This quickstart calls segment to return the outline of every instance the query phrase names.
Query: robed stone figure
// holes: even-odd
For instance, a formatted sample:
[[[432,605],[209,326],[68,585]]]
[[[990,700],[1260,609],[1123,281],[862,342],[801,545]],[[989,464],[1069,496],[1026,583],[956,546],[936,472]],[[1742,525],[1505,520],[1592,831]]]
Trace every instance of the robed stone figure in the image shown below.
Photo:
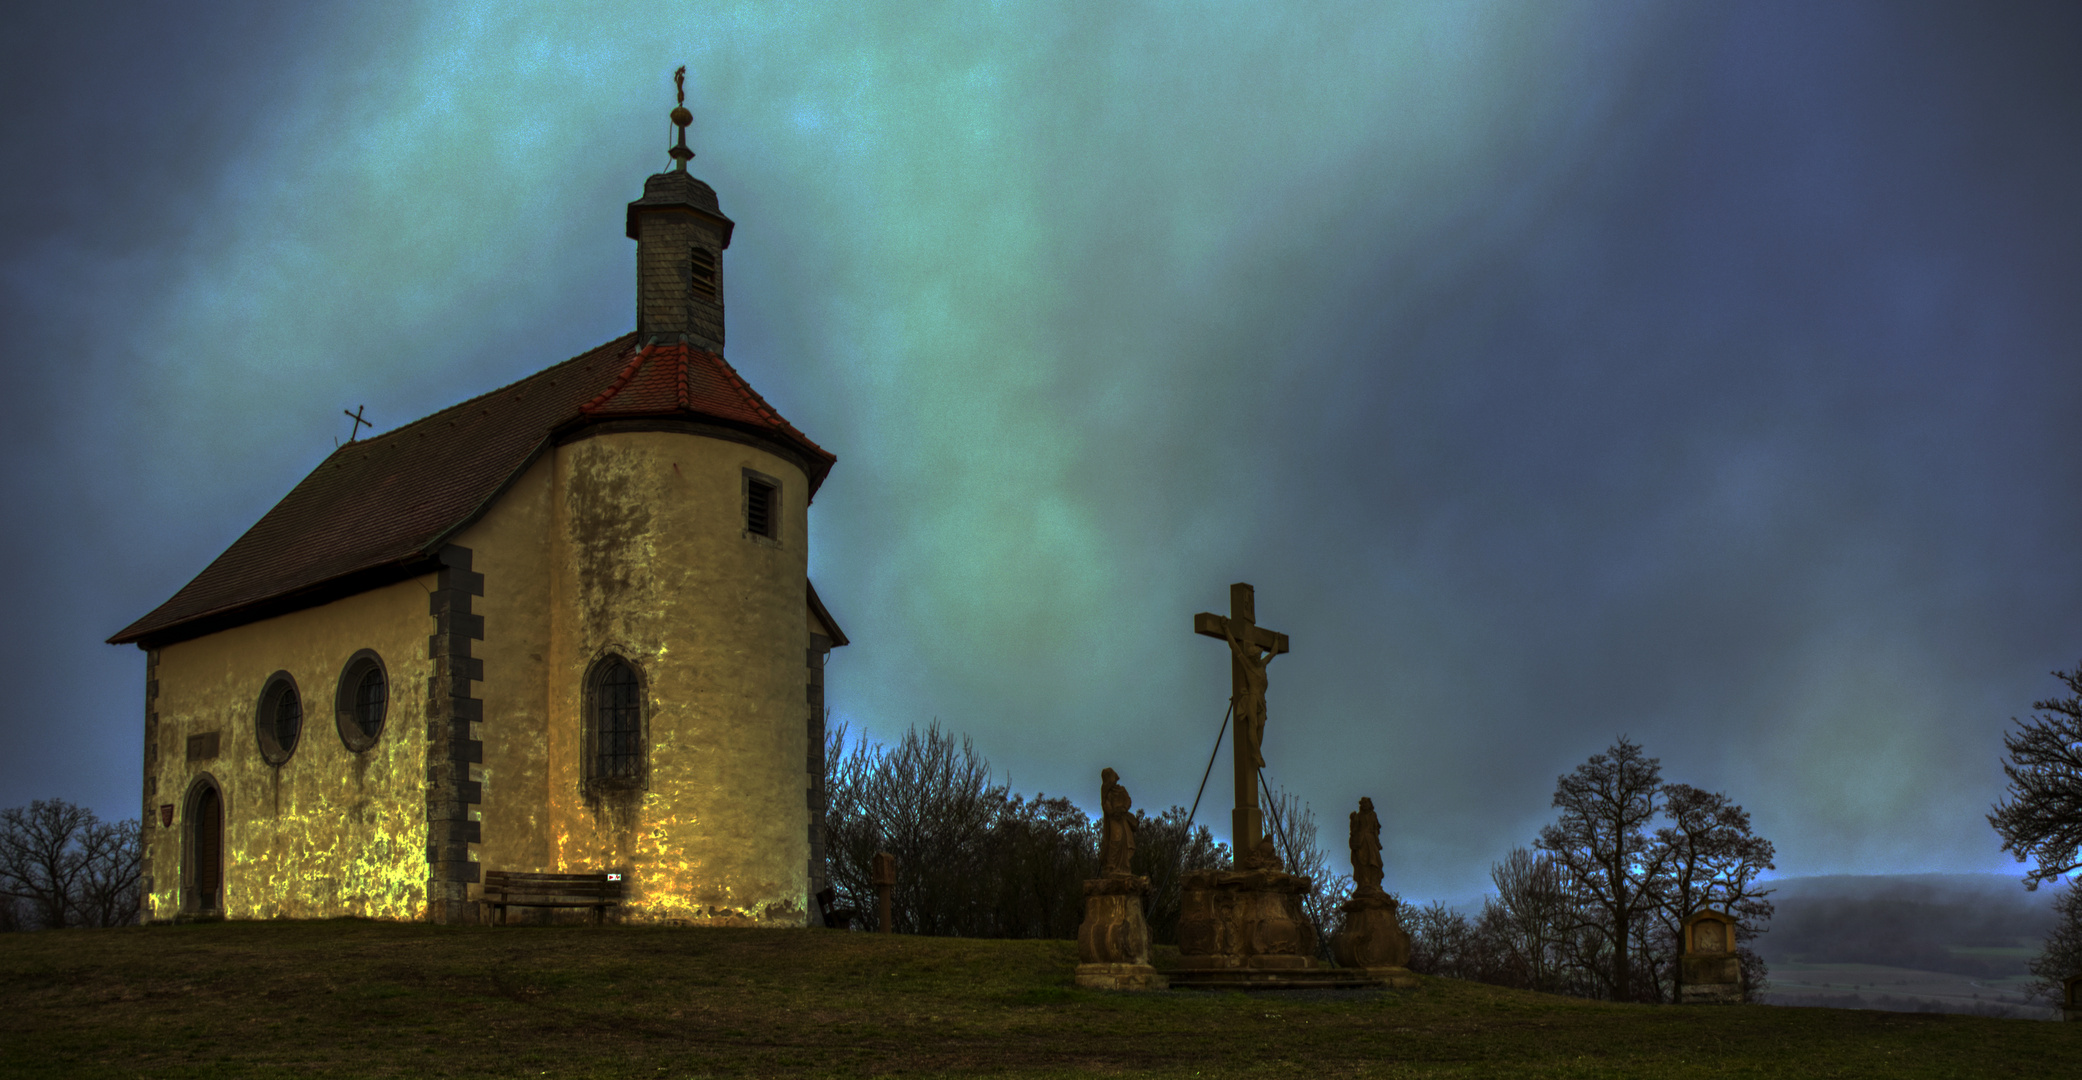
[[[1166,988],[1166,981],[1150,964],[1150,936],[1143,909],[1150,890],[1149,878],[1131,874],[1135,845],[1135,830],[1131,797],[1113,768],[1105,768],[1101,775],[1100,877],[1084,881],[1085,911],[1078,932],[1079,963],[1074,981],[1082,987],[1121,990],[1157,990]]]
[[[1102,771],[1102,831],[1100,843],[1101,874],[1109,876],[1130,874],[1136,844],[1134,819],[1131,812],[1132,800],[1128,791],[1120,784],[1117,772],[1110,767]]]
[[[1383,893],[1384,870],[1381,855],[1380,831],[1381,825],[1370,798],[1362,797],[1357,811],[1350,814],[1350,855],[1356,895],[1378,895]]]

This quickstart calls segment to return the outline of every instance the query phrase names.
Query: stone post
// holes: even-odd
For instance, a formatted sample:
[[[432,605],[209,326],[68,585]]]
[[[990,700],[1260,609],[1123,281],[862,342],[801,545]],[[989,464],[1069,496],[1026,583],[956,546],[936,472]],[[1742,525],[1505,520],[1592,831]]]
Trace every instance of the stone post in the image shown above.
[[[2064,984],[2063,1018],[2067,1021],[2082,1021],[2082,972],[2068,977]]]
[[[871,863],[872,882],[876,891],[880,933],[893,933],[892,895],[896,880],[896,859],[891,853],[877,852],[873,857]]]

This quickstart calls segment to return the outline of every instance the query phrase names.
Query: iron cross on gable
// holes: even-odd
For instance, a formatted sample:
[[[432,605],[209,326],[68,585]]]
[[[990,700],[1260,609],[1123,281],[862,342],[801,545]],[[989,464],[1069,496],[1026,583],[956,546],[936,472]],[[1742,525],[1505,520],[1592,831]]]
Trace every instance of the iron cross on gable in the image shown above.
[[[357,440],[360,426],[369,426],[373,430],[373,424],[362,416],[365,406],[357,406],[357,409],[351,412],[343,409],[343,415],[349,416],[354,422],[350,435],[350,442]]]
[[[1235,715],[1233,747],[1237,804],[1232,815],[1232,845],[1238,862],[1255,849],[1264,835],[1259,797],[1259,771],[1263,768],[1262,743],[1266,718],[1267,667],[1274,657],[1289,651],[1288,635],[1260,627],[1255,624],[1254,588],[1246,582],[1231,585],[1231,612],[1228,617],[1205,612],[1194,615],[1195,633],[1223,640],[1230,646],[1232,658],[1232,705]]]

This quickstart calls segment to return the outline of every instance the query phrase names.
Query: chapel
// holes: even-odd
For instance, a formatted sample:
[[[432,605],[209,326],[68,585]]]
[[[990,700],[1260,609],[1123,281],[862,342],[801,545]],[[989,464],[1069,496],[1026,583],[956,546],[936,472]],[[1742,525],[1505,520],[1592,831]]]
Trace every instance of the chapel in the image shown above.
[[[486,872],[604,874],[623,891],[618,918],[678,924],[805,926],[823,887],[823,671],[828,650],[848,642],[807,578],[808,508],[836,459],[776,412],[724,358],[725,254],[734,228],[712,188],[690,174],[683,95],[668,170],[648,177],[625,217],[636,260],[636,330],[521,380],[390,431],[344,443],[185,587],[109,640],[144,650],[143,918],[359,917],[455,923],[479,919]]]

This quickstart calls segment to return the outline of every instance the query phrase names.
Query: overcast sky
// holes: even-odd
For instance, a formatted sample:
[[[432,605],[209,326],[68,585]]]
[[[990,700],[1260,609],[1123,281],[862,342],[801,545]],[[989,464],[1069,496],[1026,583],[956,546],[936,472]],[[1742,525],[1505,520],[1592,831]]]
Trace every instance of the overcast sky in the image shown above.
[[[1239,580],[1257,585],[1259,619],[1294,642],[1271,670],[1269,771],[1324,817],[1341,868],[1343,816],[1361,794],[1380,806],[1389,886],[1415,898],[1479,892],[1489,864],[1549,820],[1555,778],[1626,733],[1680,779],[1742,802],[1789,874],[2012,870],[1982,815],[2002,791],[2000,733],[2082,655],[2082,9],[2062,4],[1793,3],[633,5],[561,1],[488,5],[78,3],[13,7],[0,24],[0,379],[0,546],[0,806],[55,795],[128,817],[140,792],[143,655],[101,641],[175,592],[345,438],[356,405],[386,430],[632,330],[634,248],[621,226],[646,174],[665,168],[672,69],[688,64],[694,166],[739,225],[727,259],[731,362],[785,415],[840,458],[812,510],[812,579],[852,639],[828,672],[835,717],[879,739],[934,720],[972,738],[1017,790],[1069,794],[1095,809],[1100,767],[1116,766],[1141,807],[1191,803],[1228,697],[1227,649],[1190,629]],[[1227,834],[1221,766],[1200,817]]]

